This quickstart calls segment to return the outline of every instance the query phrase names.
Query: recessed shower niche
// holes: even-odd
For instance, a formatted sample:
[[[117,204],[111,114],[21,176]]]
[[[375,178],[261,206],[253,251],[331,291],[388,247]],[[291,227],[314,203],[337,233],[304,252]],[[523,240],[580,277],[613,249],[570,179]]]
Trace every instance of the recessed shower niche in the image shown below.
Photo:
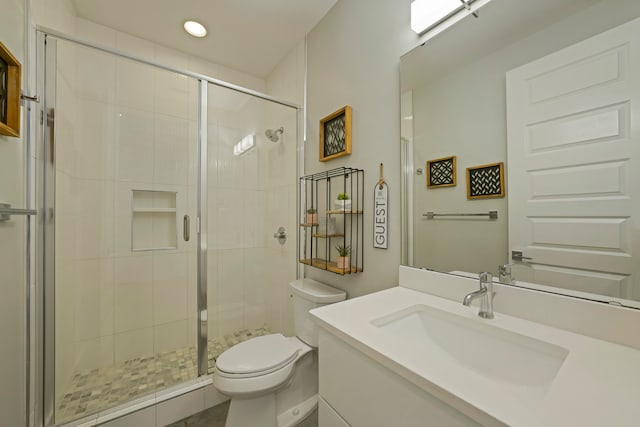
[[[166,191],[132,190],[132,229],[131,233],[132,239],[132,251],[164,250],[177,249],[177,193]]]

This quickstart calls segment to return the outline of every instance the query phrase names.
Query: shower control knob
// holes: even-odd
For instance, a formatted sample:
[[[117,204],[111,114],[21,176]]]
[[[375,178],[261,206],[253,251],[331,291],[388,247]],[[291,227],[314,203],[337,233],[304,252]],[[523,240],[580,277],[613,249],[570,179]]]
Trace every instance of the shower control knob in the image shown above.
[[[273,237],[277,239],[278,239],[279,243],[283,245],[286,241],[286,232],[285,228],[281,226],[277,229],[276,233],[274,233]]]

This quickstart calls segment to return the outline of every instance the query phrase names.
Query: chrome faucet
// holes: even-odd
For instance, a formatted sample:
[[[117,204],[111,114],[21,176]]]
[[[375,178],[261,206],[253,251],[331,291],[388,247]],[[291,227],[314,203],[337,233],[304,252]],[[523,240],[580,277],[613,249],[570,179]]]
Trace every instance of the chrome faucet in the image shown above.
[[[500,283],[509,284],[515,284],[516,282],[515,278],[512,275],[512,268],[513,264],[505,264],[499,266],[499,281]]]
[[[487,272],[483,272],[479,274],[480,284],[480,289],[466,295],[463,300],[463,305],[468,307],[474,299],[482,297],[481,306],[478,315],[483,318],[488,319],[494,319],[493,306],[493,278],[491,273]]]

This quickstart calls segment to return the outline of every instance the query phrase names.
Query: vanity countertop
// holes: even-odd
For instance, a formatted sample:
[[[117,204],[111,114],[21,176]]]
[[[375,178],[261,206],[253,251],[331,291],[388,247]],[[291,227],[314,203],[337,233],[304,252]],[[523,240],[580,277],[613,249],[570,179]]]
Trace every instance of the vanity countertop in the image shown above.
[[[615,426],[638,425],[640,418],[640,351],[635,349],[543,325],[496,312],[493,320],[480,319],[477,306],[465,307],[460,303],[403,287],[396,287],[310,311],[319,325],[396,373],[460,411],[485,424],[520,426]],[[459,317],[473,327],[494,327],[497,332],[527,337],[563,349],[567,354],[549,385],[532,390],[528,388],[523,392],[512,384],[488,379],[476,371],[460,364],[452,357],[443,357],[422,344],[420,339],[411,340],[377,326],[371,322],[414,306],[424,306]],[[476,348],[479,355],[483,350],[481,342]],[[494,367],[499,374],[504,365]]]

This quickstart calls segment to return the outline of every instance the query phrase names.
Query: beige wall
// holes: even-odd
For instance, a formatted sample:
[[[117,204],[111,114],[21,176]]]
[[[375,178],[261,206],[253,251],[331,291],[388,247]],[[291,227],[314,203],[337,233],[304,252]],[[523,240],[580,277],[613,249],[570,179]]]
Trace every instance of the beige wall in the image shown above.
[[[401,255],[400,246],[400,127],[399,58],[417,42],[417,35],[410,30],[410,0],[340,0],[310,33],[308,47],[308,132],[305,150],[305,173],[308,174],[343,166],[365,169],[364,258],[364,271],[357,274],[342,276],[310,267],[305,267],[308,276],[347,291],[350,298],[397,285],[398,267]],[[345,105],[353,107],[353,154],[324,163],[318,162],[318,123],[320,119]],[[388,249],[374,249],[372,241],[373,227],[373,188],[378,179],[379,163],[384,163],[385,177],[389,186],[390,204]]]
[[[10,221],[0,222],[0,343],[0,415],[0,424],[10,426],[24,425],[26,417],[25,400],[25,378],[26,374],[25,353],[25,301],[26,283],[25,268],[26,216],[13,216]],[[26,204],[25,180],[26,148],[25,111],[23,107],[21,116],[22,120],[21,138],[0,136],[0,168],[2,175],[0,182],[0,202],[9,203],[16,208],[24,208]],[[26,0],[2,0],[1,4],[0,23],[0,40],[23,65],[23,78],[22,87],[25,88],[25,28]]]

